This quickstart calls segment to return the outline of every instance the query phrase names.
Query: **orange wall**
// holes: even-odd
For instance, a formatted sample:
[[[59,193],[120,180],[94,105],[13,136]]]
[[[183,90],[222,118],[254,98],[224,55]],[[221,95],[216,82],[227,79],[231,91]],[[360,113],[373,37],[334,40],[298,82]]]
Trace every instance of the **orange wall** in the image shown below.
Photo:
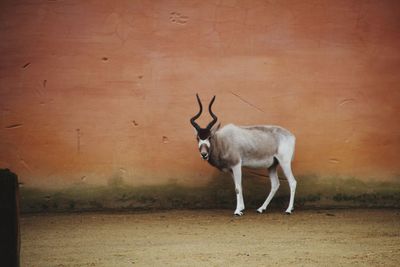
[[[313,175],[327,179],[331,177],[354,177],[365,182],[372,181],[400,182],[400,122],[400,1],[394,1],[99,1],[86,1],[1,1],[0,6],[0,147],[0,167],[12,169],[26,186],[55,188],[82,183],[102,185],[117,177],[132,185],[152,185],[172,182],[189,185],[206,184],[217,172],[200,160],[189,118],[197,111],[196,92],[206,101],[216,94],[215,112],[223,124],[279,124],[291,130],[298,137],[294,171],[298,176]],[[208,122],[208,115],[199,122]]]

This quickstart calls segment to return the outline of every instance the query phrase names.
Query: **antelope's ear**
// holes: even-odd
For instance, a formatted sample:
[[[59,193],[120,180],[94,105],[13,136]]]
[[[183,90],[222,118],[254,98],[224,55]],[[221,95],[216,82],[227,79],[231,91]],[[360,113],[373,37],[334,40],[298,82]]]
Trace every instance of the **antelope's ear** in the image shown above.
[[[216,131],[220,129],[221,123],[220,123],[216,126],[212,127],[211,132],[211,134],[215,134]]]

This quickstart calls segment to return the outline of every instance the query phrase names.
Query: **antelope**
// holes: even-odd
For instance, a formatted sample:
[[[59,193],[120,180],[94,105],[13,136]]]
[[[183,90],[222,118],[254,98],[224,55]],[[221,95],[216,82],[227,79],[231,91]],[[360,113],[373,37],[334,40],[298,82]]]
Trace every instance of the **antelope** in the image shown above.
[[[266,125],[248,126],[237,126],[233,124],[229,124],[221,128],[220,125],[214,127],[218,119],[212,110],[212,106],[215,100],[215,95],[209,104],[209,110],[212,120],[205,128],[200,127],[195,121],[199,118],[203,111],[202,103],[197,93],[196,95],[199,107],[198,113],[190,119],[191,124],[196,129],[198,146],[201,158],[218,169],[225,172],[230,172],[233,177],[236,195],[236,208],[233,215],[242,216],[245,208],[242,189],[242,166],[253,168],[267,168],[269,172],[269,177],[271,184],[271,189],[264,203],[257,210],[258,213],[263,213],[274,196],[280,185],[279,179],[277,173],[277,167],[280,165],[288,181],[290,189],[290,199],[286,214],[291,214],[293,210],[295,192],[297,183],[291,169],[291,163],[293,158],[295,147],[295,136],[287,130],[279,126]]]

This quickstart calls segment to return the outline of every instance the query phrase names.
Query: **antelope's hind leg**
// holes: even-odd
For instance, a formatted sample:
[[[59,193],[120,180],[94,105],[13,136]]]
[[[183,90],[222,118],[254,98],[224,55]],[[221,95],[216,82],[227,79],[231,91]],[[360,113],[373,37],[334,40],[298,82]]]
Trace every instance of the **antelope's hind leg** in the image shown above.
[[[281,163],[280,164],[285,175],[288,181],[288,182],[290,189],[290,198],[289,205],[286,211],[287,214],[291,214],[294,209],[294,200],[297,183],[297,182],[294,176],[293,175],[291,168],[291,162],[290,161]]]
[[[264,212],[272,199],[277,191],[280,185],[279,179],[277,173],[277,165],[275,164],[269,168],[269,176],[271,184],[271,189],[269,194],[265,201],[261,207],[257,209],[257,212],[262,213]]]
[[[292,160],[293,158],[295,146],[295,140],[293,136],[292,138],[288,138],[283,141],[278,149],[278,153],[277,157],[278,161],[287,180],[290,188],[290,198],[289,205],[286,211],[287,214],[291,214],[293,210],[295,193],[297,184],[296,180],[292,172],[291,165]]]

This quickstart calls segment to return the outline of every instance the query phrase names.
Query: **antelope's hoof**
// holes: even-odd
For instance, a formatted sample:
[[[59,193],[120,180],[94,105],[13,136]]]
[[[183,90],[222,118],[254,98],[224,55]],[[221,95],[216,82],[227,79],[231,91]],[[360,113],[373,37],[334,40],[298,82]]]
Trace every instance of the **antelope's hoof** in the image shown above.
[[[260,208],[256,210],[258,211],[257,212],[260,214],[261,214],[266,210],[261,208]]]
[[[234,214],[236,216],[242,216],[243,214],[243,212],[241,211],[235,211]]]
[[[285,215],[291,215],[293,213],[290,211],[285,211]]]

